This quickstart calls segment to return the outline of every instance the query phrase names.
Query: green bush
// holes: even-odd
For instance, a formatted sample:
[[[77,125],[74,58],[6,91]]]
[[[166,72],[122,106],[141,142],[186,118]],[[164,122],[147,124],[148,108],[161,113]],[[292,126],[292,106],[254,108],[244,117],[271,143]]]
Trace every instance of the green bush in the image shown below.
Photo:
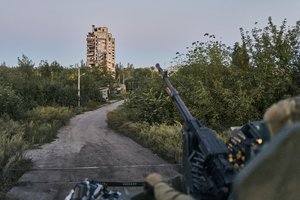
[[[143,128],[139,134],[138,139],[144,145],[148,147],[154,152],[158,154],[162,157],[170,161],[177,162],[177,163],[181,162],[182,154],[182,136],[181,131],[182,127],[181,124],[177,123],[173,125],[161,124],[155,125],[145,128]]]
[[[125,107],[121,105],[116,109],[112,111],[107,113],[107,120],[108,126],[112,128],[117,130],[124,124],[129,121],[129,119],[128,112],[127,114]]]
[[[83,108],[83,111],[89,111],[97,109],[101,107],[104,103],[102,103],[90,101],[91,102],[86,103]]]
[[[41,144],[53,140],[56,136],[57,129],[66,124],[69,119],[74,115],[74,110],[66,107],[51,107],[47,106],[49,107],[38,107],[32,110],[27,113],[28,118],[27,119],[27,124],[25,137],[27,141],[28,141],[32,144]]]
[[[0,167],[2,166],[3,167],[9,165],[12,161],[22,159],[23,153],[27,146],[26,141],[25,143],[23,139],[25,128],[24,130],[24,126],[20,124],[20,123],[6,117],[7,118],[0,118]]]
[[[140,134],[142,130],[143,129],[150,126],[146,123],[139,123],[127,122],[123,124],[117,129],[125,135],[131,138],[139,143],[141,143],[141,137],[140,139],[141,134]],[[145,146],[144,143],[143,145]]]
[[[56,136],[57,130],[67,122],[74,114],[76,110],[63,107],[38,107],[26,113],[27,119],[22,121],[14,121],[5,113],[0,120],[0,172],[3,170],[3,175],[0,174],[0,199],[5,196],[5,192],[10,189],[22,174],[30,168],[31,160],[25,159],[24,154],[25,150],[31,147],[53,140]]]
[[[28,112],[28,119],[31,120],[41,122],[51,122],[55,120],[58,120],[61,124],[65,124],[73,115],[73,109],[71,109],[67,107],[54,107],[49,106],[45,107],[38,107]]]
[[[182,155],[182,145],[181,126],[179,123],[173,124],[175,125],[159,124],[150,125],[147,123],[134,123],[129,121],[129,117],[124,106],[121,106],[116,109],[112,111],[107,114],[107,120],[109,127],[110,127],[127,136],[134,140],[138,143],[150,149],[162,157],[172,162],[180,162]]]
[[[26,110],[24,101],[22,97],[16,94],[14,90],[11,87],[7,86],[0,85],[0,116],[5,114],[10,116],[12,118],[17,119],[21,118]]]

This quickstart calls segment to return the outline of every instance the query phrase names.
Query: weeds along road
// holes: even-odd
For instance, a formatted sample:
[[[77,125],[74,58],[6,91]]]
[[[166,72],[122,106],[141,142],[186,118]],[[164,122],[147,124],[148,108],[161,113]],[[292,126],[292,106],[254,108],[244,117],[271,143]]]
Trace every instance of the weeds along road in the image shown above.
[[[102,181],[142,181],[150,172],[158,172],[162,174],[166,177],[172,177],[177,175],[174,165],[170,165],[147,149],[142,147],[127,137],[118,134],[107,127],[106,120],[106,116],[107,112],[113,110],[123,102],[118,102],[106,106],[94,111],[87,112],[76,116],[70,120],[69,124],[59,130],[57,139],[51,143],[43,145],[40,149],[30,150],[27,155],[33,160],[33,169],[22,176],[19,181],[19,185],[11,189],[8,195],[16,199],[29,200],[41,200],[64,199],[65,197],[75,184],[87,178]],[[142,191],[142,187],[137,188],[109,188],[112,189],[118,189],[124,197],[129,196],[138,191]]]

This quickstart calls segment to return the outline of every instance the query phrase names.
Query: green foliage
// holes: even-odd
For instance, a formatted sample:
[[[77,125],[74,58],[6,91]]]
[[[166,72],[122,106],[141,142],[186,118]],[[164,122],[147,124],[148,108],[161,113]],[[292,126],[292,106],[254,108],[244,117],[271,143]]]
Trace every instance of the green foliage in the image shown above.
[[[12,199],[8,197],[7,198],[6,194],[16,183],[21,176],[32,167],[32,165],[31,160],[27,159],[22,159],[18,161],[13,163],[11,165],[10,164],[11,170],[7,170],[2,180],[0,180],[0,199]]]
[[[24,159],[24,152],[28,147],[28,143],[23,139],[25,130],[25,126],[20,123],[9,118],[9,116],[5,115],[0,118],[0,199],[5,199],[5,192],[7,192],[24,172],[30,167],[30,160]]]
[[[66,123],[74,114],[73,110],[68,108],[60,107],[55,108],[53,107],[38,107],[33,110],[27,113],[27,118],[25,122],[21,122],[10,119],[8,115],[4,115],[0,120],[0,167],[10,168],[9,166],[23,159],[23,155],[24,151],[29,145],[29,143],[34,144],[38,144],[47,142],[51,140],[56,137],[56,133],[57,129]]]
[[[32,110],[28,113],[28,117],[27,120],[31,120],[37,122],[47,122],[55,120],[58,120],[63,126],[69,119],[69,118],[73,116],[73,114],[72,109],[70,109],[66,107],[51,107],[47,106],[49,107],[38,107]]]
[[[295,27],[287,27],[285,19],[279,27],[273,24],[271,17],[268,20],[268,25],[263,29],[255,27],[251,30],[251,36],[249,32],[244,33],[243,29],[241,29],[242,41],[250,58],[250,76],[246,83],[252,86],[255,93],[258,94],[256,102],[259,107],[259,111],[262,112],[272,103],[286,96],[294,95],[299,93],[299,69],[300,31],[299,27],[300,23],[298,22]]]
[[[257,120],[262,118],[264,112],[270,105],[279,100],[299,93],[299,46],[299,38],[300,34],[299,23],[294,27],[287,27],[285,19],[279,28],[273,23],[270,17],[267,26],[262,29],[256,27],[252,29],[251,35],[241,29],[241,44],[235,43],[233,48],[227,47],[220,42],[215,40],[213,35],[205,34],[214,40],[203,43],[199,42],[193,43],[187,54],[178,54],[182,61],[178,71],[172,76],[172,80],[182,97],[194,116],[208,126],[218,131],[224,131],[229,127],[243,124],[249,120]]]
[[[35,67],[33,62],[27,56],[23,55],[18,60],[18,67],[8,67],[4,63],[0,65],[0,164],[0,199],[3,197],[2,192],[8,190],[27,168],[28,162],[23,157],[24,150],[52,140],[56,137],[57,130],[63,125],[76,113],[98,107],[103,101],[100,91],[100,87],[113,87],[115,81],[111,73],[103,66],[93,69],[87,68],[82,65],[81,74],[86,73],[81,78],[81,104],[84,108],[77,108],[78,94],[78,73],[77,69],[71,68],[63,68],[57,61],[53,61],[50,65],[47,61],[41,61],[38,67]],[[5,169],[4,177],[1,177],[1,168]],[[13,171],[9,169],[18,169],[23,168],[24,170]]]
[[[30,168],[30,160],[24,158],[24,153],[28,148],[53,140],[56,136],[57,130],[69,120],[74,114],[74,109],[71,109],[63,107],[38,107],[26,113],[26,118],[22,121],[15,121],[9,118],[7,114],[2,115],[0,119],[0,170],[4,171],[3,177],[0,176],[0,199],[3,195],[1,193],[6,192],[23,173]]]
[[[30,79],[32,77],[33,73],[34,64],[28,57],[23,54],[21,59],[18,56],[18,61],[19,69],[22,74],[23,78],[28,79]]]
[[[178,70],[170,74],[170,80],[179,92],[186,105],[194,116],[199,119],[202,123],[218,132],[218,137],[223,139],[227,136],[222,133],[232,126],[238,126],[244,124],[249,120],[260,120],[268,107],[281,99],[298,94],[300,90],[300,21],[293,27],[288,27],[285,19],[280,26],[275,26],[269,17],[267,26],[263,28],[254,27],[251,32],[241,30],[241,43],[235,43],[233,47],[229,47],[216,40],[214,35],[204,34],[210,39],[206,42],[194,42],[186,54],[177,53],[176,61]],[[115,128],[148,146],[154,146],[163,154],[170,148],[159,147],[159,142],[167,139],[160,136],[161,132],[167,135],[164,130],[170,128],[160,128],[158,124],[165,124],[172,125],[181,119],[175,107],[163,90],[164,84],[160,76],[149,69],[137,69],[132,72],[132,77],[126,81],[126,85],[133,86],[122,109],[118,109],[109,114],[108,122]],[[173,145],[178,144],[173,142],[167,142]],[[149,123],[150,129],[145,128]]]
[[[6,114],[15,119],[17,119],[21,118],[26,110],[25,103],[22,97],[21,96],[16,94],[12,87],[0,85],[0,118],[1,116],[1,115]]]
[[[125,104],[125,107],[129,113],[128,116],[131,121],[143,123],[145,122],[150,124],[155,123],[174,123],[174,116],[176,112],[174,107],[170,99],[166,95],[163,87],[162,86],[162,80],[160,76],[155,72],[153,72],[149,69],[136,69],[131,80],[136,84],[136,88],[128,94],[128,100]]]
[[[34,68],[34,64],[27,56],[23,55],[18,60],[18,66],[14,68],[5,66],[0,66],[0,84],[4,86],[11,87],[15,94],[23,99],[26,110],[30,110],[37,106],[64,106],[73,107],[77,106],[78,98],[78,68],[63,68],[57,61],[53,61],[50,65],[47,61],[41,61],[38,67]],[[102,87],[108,87],[111,89],[114,87],[115,81],[111,73],[107,70],[105,66],[99,66],[92,69],[87,67],[81,66],[81,105],[83,106],[94,102],[99,103],[103,102],[102,95],[99,89]]]
[[[2,166],[4,169],[4,174],[10,167],[14,163],[22,159],[23,159],[23,155],[24,151],[27,147],[26,143],[23,139],[25,129],[23,125],[22,125],[18,122],[14,121],[8,117],[7,116],[4,118],[0,118],[0,150],[0,167]]]
[[[114,129],[118,131],[131,138],[140,144],[150,149],[162,157],[172,162],[180,162],[181,160],[182,153],[181,126],[178,122],[172,125],[162,124],[155,124],[151,125],[147,123],[134,123],[130,121],[128,112],[126,106],[119,106],[117,109],[112,111],[107,114],[107,120],[109,127]]]
[[[230,53],[227,48],[226,45],[219,41],[210,40],[206,42],[199,42],[199,41],[192,43],[192,47],[188,48],[190,49],[186,55],[186,58],[182,61],[186,65],[190,65],[195,64],[215,66],[221,65],[222,66],[227,66],[230,62],[229,55]],[[213,35],[206,34],[204,35],[210,38],[215,38],[215,36]]]
[[[56,137],[56,133],[57,129],[66,124],[69,119],[74,115],[74,111],[71,109],[64,107],[38,107],[34,109],[27,113],[27,123],[25,137],[26,141],[30,142],[32,144],[40,144],[51,141],[52,140]]]
[[[133,76],[133,74],[135,70],[133,66],[133,64],[129,64],[128,62],[127,67],[124,67],[122,63],[118,63],[117,65],[116,63],[116,79],[120,82],[118,83],[122,83],[124,84],[126,80],[131,79]]]
[[[108,126],[114,129],[118,129],[119,128],[124,124],[129,121],[129,113],[127,112],[125,107],[121,105],[116,109],[112,111],[107,113],[107,120]]]
[[[149,148],[154,152],[158,154],[162,157],[170,161],[176,162],[177,163],[181,162],[182,156],[182,145],[181,124],[177,123],[173,125],[162,124],[149,126],[147,128],[143,128],[139,133],[137,137],[137,141],[145,146]]]

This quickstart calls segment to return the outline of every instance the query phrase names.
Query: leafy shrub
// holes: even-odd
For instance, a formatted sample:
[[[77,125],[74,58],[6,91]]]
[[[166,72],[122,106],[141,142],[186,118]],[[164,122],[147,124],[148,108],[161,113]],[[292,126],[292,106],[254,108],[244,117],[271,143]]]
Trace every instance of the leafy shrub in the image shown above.
[[[102,103],[90,101],[91,102],[86,103],[83,108],[85,112],[86,111],[89,111],[94,110],[100,107],[101,107],[101,105],[105,104],[103,103]]]
[[[48,142],[55,138],[56,136],[57,129],[66,124],[69,119],[74,115],[74,110],[66,107],[51,107],[47,106],[49,107],[38,107],[32,110],[27,113],[28,119],[25,136],[26,140],[30,142],[32,144],[39,144],[43,143]]]
[[[141,143],[140,137],[142,129],[146,129],[144,128],[149,127],[149,124],[145,123],[139,123],[127,122],[123,124],[119,127],[119,131],[123,133],[125,135],[131,138],[139,143]]]
[[[128,114],[124,106],[121,106],[116,109],[112,111],[107,114],[107,120],[109,127],[110,127],[129,137],[145,147],[150,148],[154,152],[166,159],[173,162],[181,162],[182,153],[181,124],[177,123],[173,125],[161,124],[156,124],[150,125],[147,123],[136,123],[130,122],[128,118]]]
[[[107,113],[107,120],[108,126],[114,129],[118,129],[125,123],[129,121],[128,117],[128,113],[127,113],[125,108],[123,107],[125,106],[119,106],[118,108],[112,111]]]
[[[23,125],[22,125],[18,122],[14,121],[8,117],[4,117],[6,118],[0,118],[0,171],[2,171],[2,178],[7,177],[7,173],[10,169],[14,167],[16,163],[20,162],[24,157],[23,158],[24,151],[28,148],[28,144],[23,139],[25,130]],[[1,179],[1,172],[0,174],[0,181]]]
[[[10,87],[8,86],[4,86],[0,85],[0,116],[4,114],[6,114],[10,116],[11,118],[18,119],[22,117],[24,112],[25,112],[25,105],[22,97],[16,94],[14,90]]]
[[[139,77],[139,80],[135,80],[138,86],[132,91],[127,94],[127,100],[124,104],[125,108],[126,107],[129,119],[134,122],[154,124],[157,123],[165,123],[170,124],[174,123],[177,119],[176,115],[178,114],[176,109],[170,99],[165,93],[162,79],[157,72],[152,72],[148,69],[144,69],[139,71],[145,73],[151,73],[144,77]]]
[[[55,120],[58,120],[61,124],[65,124],[73,115],[73,110],[67,107],[52,107],[49,106],[45,107],[38,107],[29,112],[28,113],[28,119],[31,120],[41,122],[51,122]]]
[[[139,134],[138,139],[144,145],[145,145],[153,151],[158,154],[164,158],[168,160],[178,162],[176,163],[181,162],[182,154],[182,139],[181,128],[182,130],[181,124],[177,123],[173,125],[172,125],[163,124],[155,125],[145,128],[143,128]]]

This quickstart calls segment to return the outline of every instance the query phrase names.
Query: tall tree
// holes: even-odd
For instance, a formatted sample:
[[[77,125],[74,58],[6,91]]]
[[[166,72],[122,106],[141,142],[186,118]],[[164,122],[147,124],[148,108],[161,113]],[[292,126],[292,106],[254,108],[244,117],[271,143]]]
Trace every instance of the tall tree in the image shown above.
[[[33,61],[28,58],[28,57],[23,54],[21,58],[18,57],[18,66],[20,70],[26,79],[30,78],[33,74],[33,71],[34,65]]]

